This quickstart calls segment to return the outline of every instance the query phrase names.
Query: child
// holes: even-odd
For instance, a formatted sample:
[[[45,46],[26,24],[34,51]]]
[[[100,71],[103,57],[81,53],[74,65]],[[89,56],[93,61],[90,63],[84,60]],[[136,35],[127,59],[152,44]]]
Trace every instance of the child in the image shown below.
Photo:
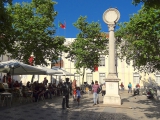
[[[73,100],[76,101],[76,88],[74,88],[73,93]]]
[[[77,87],[77,92],[76,90],[77,94],[77,99],[78,105],[79,105],[81,94],[80,87]]]

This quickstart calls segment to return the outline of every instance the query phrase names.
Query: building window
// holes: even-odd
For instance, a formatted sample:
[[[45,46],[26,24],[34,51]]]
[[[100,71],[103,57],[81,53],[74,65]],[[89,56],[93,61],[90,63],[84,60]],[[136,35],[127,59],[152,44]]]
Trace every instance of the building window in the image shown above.
[[[76,74],[75,72],[74,77],[74,79],[78,81],[76,83],[78,87],[79,85],[80,87],[80,74]]]
[[[105,73],[99,73],[99,83],[102,84],[106,81],[103,80],[106,78]]]
[[[99,66],[105,66],[105,57],[100,57],[99,64]]]
[[[140,82],[140,78],[139,80],[140,77],[139,73],[134,73],[133,76],[133,84],[135,85]]]
[[[86,73],[86,81],[88,84],[92,84],[91,83],[93,79],[93,74],[91,73]]]
[[[160,73],[156,74],[156,82],[159,86],[160,84]]]

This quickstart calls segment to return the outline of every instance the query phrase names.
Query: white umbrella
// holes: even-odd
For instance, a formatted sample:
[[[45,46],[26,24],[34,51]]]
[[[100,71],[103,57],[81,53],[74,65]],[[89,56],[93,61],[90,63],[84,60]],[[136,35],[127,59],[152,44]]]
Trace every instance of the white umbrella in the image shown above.
[[[33,66],[25,64],[16,60],[9,60],[11,61],[1,62],[0,63],[0,72],[6,73],[10,73],[9,72],[14,75],[34,75],[36,74],[41,75],[45,75],[47,74],[46,70]]]
[[[37,67],[46,71],[46,74],[49,75],[59,74],[63,74],[63,72],[52,69],[45,67],[43,67],[39,65]]]
[[[62,74],[53,74],[56,76],[73,76],[75,75],[71,73],[66,71],[67,70],[62,69],[58,67],[52,67],[52,69],[58,71],[62,72]]]

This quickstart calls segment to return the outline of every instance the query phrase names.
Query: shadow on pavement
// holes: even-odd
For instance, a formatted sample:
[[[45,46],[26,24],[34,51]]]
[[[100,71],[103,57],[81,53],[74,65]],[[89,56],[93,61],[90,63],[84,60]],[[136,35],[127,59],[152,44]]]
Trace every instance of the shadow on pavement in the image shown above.
[[[129,109],[119,108],[118,107],[119,111],[126,111],[126,113],[124,112],[123,113],[119,112],[117,114],[117,109],[115,108],[105,107],[101,107],[93,106],[93,101],[92,94],[88,95],[83,95],[85,96],[81,98],[81,101],[79,106],[76,104],[78,103],[73,101],[71,95],[69,103],[71,108],[63,110],[61,104],[62,100],[62,96],[57,97],[36,103],[32,103],[20,105],[14,105],[11,107],[5,107],[3,110],[3,107],[0,107],[0,120],[134,120],[134,118],[131,118],[129,114],[129,110],[130,111],[132,115],[135,112],[135,118],[138,113],[143,114],[149,119],[153,119],[154,118],[159,119],[160,117],[160,111],[159,113],[160,107],[160,101],[159,103],[156,101],[151,99],[151,100],[146,98],[146,96],[136,96],[137,97],[135,100],[135,96],[131,96],[131,95],[125,93],[123,94],[122,95],[122,100],[123,104],[127,105],[134,104],[132,105],[136,107],[133,109]],[[101,95],[100,100],[100,105],[103,101],[103,98]]]
[[[152,119],[150,118],[154,119],[152,118],[160,119],[160,101],[157,101],[153,99],[147,99],[146,97],[146,100],[139,100],[138,99],[137,104],[141,104],[149,106],[145,108],[143,107],[136,107],[136,109],[138,109],[142,110],[145,115],[149,118]]]

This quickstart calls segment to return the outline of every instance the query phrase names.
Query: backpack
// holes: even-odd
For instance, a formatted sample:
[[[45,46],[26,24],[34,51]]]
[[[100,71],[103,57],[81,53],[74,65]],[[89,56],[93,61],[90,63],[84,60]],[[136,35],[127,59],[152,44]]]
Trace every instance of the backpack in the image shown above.
[[[99,86],[97,89],[97,93],[99,94],[101,90]]]

